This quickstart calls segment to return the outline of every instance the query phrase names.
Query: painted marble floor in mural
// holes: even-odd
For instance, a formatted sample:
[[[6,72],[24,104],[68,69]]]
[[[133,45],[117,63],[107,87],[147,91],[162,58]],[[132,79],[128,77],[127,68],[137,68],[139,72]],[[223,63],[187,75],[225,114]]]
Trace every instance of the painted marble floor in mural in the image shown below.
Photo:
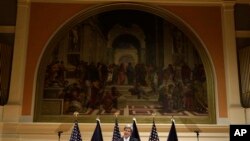
[[[122,95],[117,100],[117,108],[112,107],[107,110],[104,103],[99,106],[100,107],[92,108],[86,108],[79,114],[84,115],[114,115],[115,113],[119,113],[119,115],[124,116],[136,115],[139,116],[150,116],[153,114],[155,114],[159,116],[177,116],[182,117],[199,116],[203,117],[204,116],[208,116],[208,113],[206,108],[197,108],[199,107],[203,107],[196,101],[191,100],[189,101],[183,97],[178,99],[174,96],[170,97],[169,95],[161,95],[160,93],[156,94],[149,89],[144,89],[146,93],[139,95],[135,95],[128,90],[132,88],[133,87],[128,87],[124,86],[119,88],[119,90]],[[112,106],[114,106],[114,103],[112,103]]]
[[[194,111],[186,111],[188,110],[178,111],[166,112],[160,108],[152,109],[151,107],[156,105],[144,105],[138,106],[132,105],[128,105],[124,108],[120,109],[113,109],[109,112],[107,112],[103,109],[87,109],[86,112],[81,112],[80,115],[114,115],[117,113],[121,116],[137,115],[138,116],[150,116],[154,114],[158,115],[159,116],[173,116],[177,117],[184,116],[208,116],[208,113],[201,113]]]
[[[96,101],[90,101],[94,103],[88,105],[88,102],[81,103],[76,101],[66,102],[62,99],[44,99],[44,103],[42,109],[44,109],[42,113],[45,115],[70,115],[77,110],[81,115],[113,115],[118,112],[122,116],[134,116],[132,115],[141,116],[150,116],[153,114],[160,116],[181,116],[179,117],[202,116],[200,117],[208,116],[207,107],[203,103],[199,102],[198,98],[192,97],[194,95],[190,95],[184,94],[180,95],[176,93],[167,93],[167,91],[161,91],[155,92],[151,89],[147,87],[144,87],[141,92],[135,91],[133,86],[118,86],[117,88],[119,91],[119,95],[115,100],[107,94],[111,90],[112,86],[108,86],[105,91],[105,95],[101,98],[97,97]]]

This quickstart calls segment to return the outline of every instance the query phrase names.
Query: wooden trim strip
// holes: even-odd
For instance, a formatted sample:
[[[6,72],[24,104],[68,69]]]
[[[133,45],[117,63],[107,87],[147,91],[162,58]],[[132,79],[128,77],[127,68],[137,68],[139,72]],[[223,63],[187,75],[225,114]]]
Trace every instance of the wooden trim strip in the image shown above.
[[[236,33],[236,37],[239,38],[250,38],[250,30],[237,30]]]
[[[15,33],[15,26],[0,26],[0,33]]]

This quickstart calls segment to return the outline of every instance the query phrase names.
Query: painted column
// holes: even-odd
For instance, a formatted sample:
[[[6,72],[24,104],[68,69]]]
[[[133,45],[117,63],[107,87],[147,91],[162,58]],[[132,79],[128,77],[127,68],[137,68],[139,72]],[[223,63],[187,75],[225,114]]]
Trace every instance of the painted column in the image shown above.
[[[244,110],[241,106],[240,99],[239,86],[238,67],[237,60],[236,39],[235,35],[234,14],[234,2],[224,2],[222,9],[222,19],[223,39],[224,60],[226,80],[227,104],[228,102],[228,117],[231,124],[241,124],[245,123],[245,117]]]
[[[165,24],[163,28],[164,32],[163,31],[164,40],[163,38],[164,42],[163,44],[164,50],[164,67],[166,67],[170,64],[173,64],[173,37],[171,36],[170,29],[170,25],[166,24],[168,23],[163,23]]]
[[[145,48],[141,48],[140,51],[140,61],[138,62],[143,63],[145,64],[146,62],[146,52]]]
[[[84,23],[83,31],[82,35],[83,33],[83,39],[81,39],[83,43],[81,45],[81,52],[82,56],[81,57],[83,58],[80,58],[87,62],[91,62],[92,60],[90,59],[92,59],[90,55],[90,51],[91,43],[89,42],[91,37],[90,34],[91,36],[91,27],[87,24],[89,23]]]
[[[31,3],[26,0],[18,0],[17,9],[17,14],[15,36],[14,50],[13,55],[12,70],[11,75],[10,90],[8,103],[5,107],[4,105],[3,114],[3,119],[1,119],[5,122],[17,122],[20,120],[22,107],[23,91],[24,82],[25,70],[26,58],[27,44],[28,38],[29,20],[30,8],[30,4]]]

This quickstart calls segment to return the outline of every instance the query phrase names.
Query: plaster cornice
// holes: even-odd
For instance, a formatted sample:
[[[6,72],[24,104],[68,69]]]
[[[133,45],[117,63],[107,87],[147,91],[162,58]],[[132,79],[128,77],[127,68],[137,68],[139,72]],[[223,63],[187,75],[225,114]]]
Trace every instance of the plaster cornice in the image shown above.
[[[114,2],[126,2],[147,3],[164,4],[169,4],[173,5],[177,4],[186,5],[219,5],[223,4],[225,1],[229,1],[227,0],[90,0],[92,1],[88,0],[28,0],[31,2],[48,3],[97,3]],[[250,0],[229,0],[232,1],[236,1],[234,2],[241,1],[248,1],[249,4]],[[25,0],[20,0],[23,1]]]
[[[230,2],[246,4],[250,4],[250,0],[17,0],[20,2],[31,2],[48,3],[93,3],[110,2],[134,2],[151,3],[168,4],[184,4],[188,5],[192,4],[199,5],[218,5],[222,4],[226,2]]]

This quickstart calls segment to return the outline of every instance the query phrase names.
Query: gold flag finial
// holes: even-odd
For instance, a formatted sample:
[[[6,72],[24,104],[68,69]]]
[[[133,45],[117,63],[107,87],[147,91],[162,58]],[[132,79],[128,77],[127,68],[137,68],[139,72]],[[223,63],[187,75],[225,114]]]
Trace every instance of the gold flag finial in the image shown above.
[[[100,121],[99,115],[98,117],[97,115],[96,120]]]
[[[152,113],[152,116],[155,117],[156,115],[156,113]]]
[[[175,122],[174,117],[172,114],[171,121],[172,122],[176,123]]]
[[[75,111],[73,114],[75,120],[77,120],[79,113],[80,112]]]
[[[134,121],[136,121],[135,115],[133,118]]]
[[[97,116],[96,121],[99,121],[97,122],[101,123],[99,116]]]
[[[152,113],[153,121],[156,115],[156,113]]]
[[[114,114],[116,118],[117,118],[117,117],[119,114],[119,112],[115,112]]]

